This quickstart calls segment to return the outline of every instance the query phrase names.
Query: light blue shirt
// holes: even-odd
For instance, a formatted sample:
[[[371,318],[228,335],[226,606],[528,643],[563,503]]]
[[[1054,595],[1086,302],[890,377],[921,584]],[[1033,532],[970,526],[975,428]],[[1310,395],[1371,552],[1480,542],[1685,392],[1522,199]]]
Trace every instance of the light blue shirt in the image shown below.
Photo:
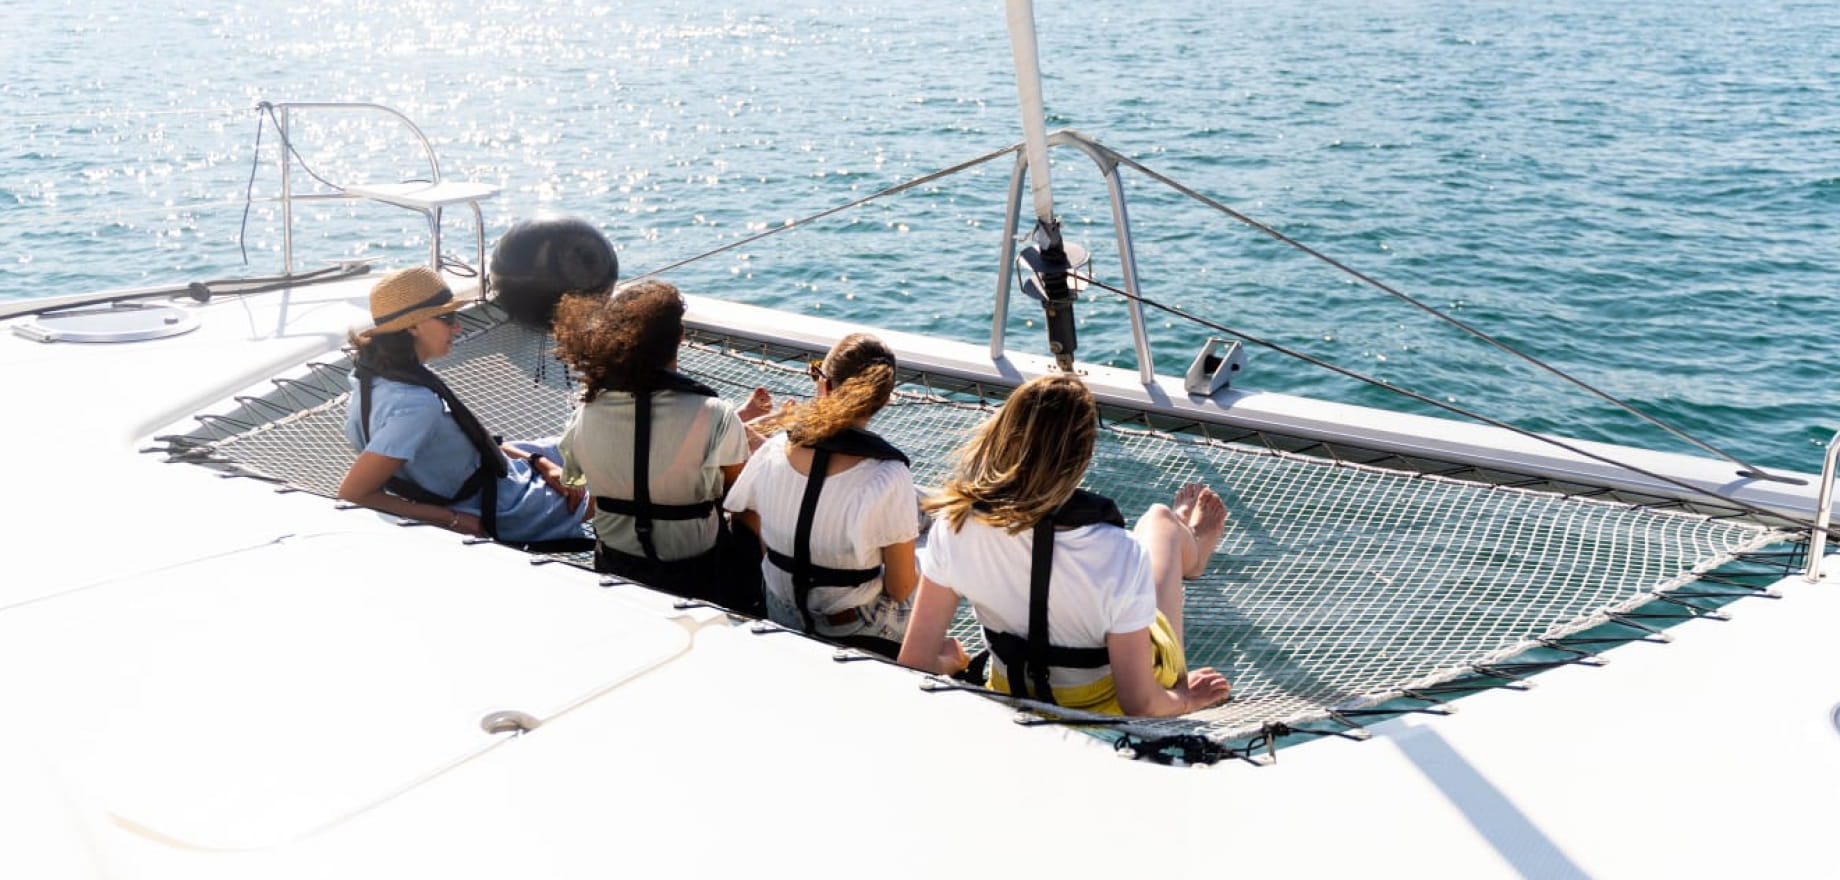
[[[369,442],[365,443],[359,424],[361,406],[358,379],[353,375],[344,433],[354,449],[404,461],[398,475],[435,494],[452,497],[479,466],[479,456],[438,395],[426,388],[383,378],[373,378]],[[570,510],[564,497],[551,490],[525,460],[508,459],[508,474],[497,482],[498,536],[506,541],[540,541],[585,537],[580,510]],[[562,458],[553,440],[515,443],[560,464]],[[452,507],[456,512],[479,515],[482,495],[476,492],[472,497],[457,501]]]

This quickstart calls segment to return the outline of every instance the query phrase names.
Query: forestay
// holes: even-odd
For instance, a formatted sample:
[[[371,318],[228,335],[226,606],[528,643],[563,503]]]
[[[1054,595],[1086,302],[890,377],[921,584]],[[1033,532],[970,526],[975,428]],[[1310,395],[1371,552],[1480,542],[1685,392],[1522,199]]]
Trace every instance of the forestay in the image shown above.
[[[1589,633],[1617,624],[1646,635],[1639,610],[1661,599],[1687,611],[1660,616],[1674,621],[1707,613],[1702,605],[1674,599],[1684,587],[1740,556],[1785,540],[1787,535],[1753,523],[1314,457],[1190,432],[1157,431],[1126,413],[1110,412],[1085,486],[1114,498],[1130,520],[1189,481],[1201,480],[1218,489],[1231,512],[1226,537],[1203,578],[1188,585],[1186,650],[1191,666],[1216,665],[1233,681],[1234,700],[1187,718],[1125,725],[1137,735],[1199,734],[1219,744],[1263,740],[1324,720],[1352,728],[1363,713],[1470,687],[1462,682],[1511,683],[1553,655],[1565,663],[1588,655]],[[235,411],[202,417],[200,430],[165,439],[176,460],[209,463],[330,497],[353,457],[342,433],[349,363],[311,365],[261,398],[239,398]],[[481,314],[468,314],[470,331],[452,356],[433,365],[490,429],[512,440],[558,434],[575,396],[546,336]],[[948,474],[953,451],[1008,389],[906,373],[896,398],[872,426],[908,453],[918,485],[937,485]],[[777,396],[810,394],[803,361],[818,353],[766,348],[693,333],[682,350],[681,369],[738,402],[753,387],[766,387]],[[1715,603],[1746,591],[1719,590],[1717,578],[1695,588]],[[955,633],[975,651],[980,635],[963,612]]]

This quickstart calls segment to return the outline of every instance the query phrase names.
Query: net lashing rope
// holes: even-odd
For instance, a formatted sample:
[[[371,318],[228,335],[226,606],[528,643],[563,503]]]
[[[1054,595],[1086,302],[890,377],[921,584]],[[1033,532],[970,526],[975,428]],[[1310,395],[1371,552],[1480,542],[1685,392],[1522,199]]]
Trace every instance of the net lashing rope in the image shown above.
[[[1320,721],[1355,727],[1363,713],[1463,690],[1479,673],[1507,683],[1540,664],[1526,659],[1543,651],[1569,661],[1589,652],[1566,641],[1618,623],[1642,627],[1643,608],[1688,585],[1714,596],[1743,593],[1699,577],[1788,536],[1752,522],[1315,457],[1236,441],[1158,430],[1122,417],[1109,418],[1084,485],[1114,498],[1130,520],[1192,480],[1214,486],[1230,509],[1227,533],[1203,577],[1187,584],[1186,653],[1190,667],[1217,666],[1233,681],[1233,700],[1181,719],[1126,721],[1115,728],[1152,742],[1264,740]],[[275,391],[208,417],[188,435],[162,438],[175,458],[212,464],[331,497],[354,456],[343,434],[349,364],[314,364],[275,382]],[[493,432],[514,440],[558,435],[577,396],[546,335],[466,312],[468,331],[451,356],[432,364]],[[918,486],[937,486],[946,478],[955,451],[1008,390],[907,372],[893,402],[871,424],[908,453]],[[810,396],[804,362],[815,354],[693,332],[680,354],[680,368],[737,403],[758,386],[781,398]],[[976,652],[982,636],[963,608],[952,632]],[[1033,706],[1073,723],[1099,719]]]

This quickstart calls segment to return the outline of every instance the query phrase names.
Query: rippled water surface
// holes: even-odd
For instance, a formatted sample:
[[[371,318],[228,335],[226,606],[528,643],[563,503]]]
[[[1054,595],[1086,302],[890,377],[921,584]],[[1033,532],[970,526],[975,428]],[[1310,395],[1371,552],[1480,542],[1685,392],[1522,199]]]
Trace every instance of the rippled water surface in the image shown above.
[[[1812,471],[1840,416],[1831,332],[1840,322],[1840,7],[1805,2],[1251,2],[1184,0],[1127,6],[1038,0],[1049,126],[1077,128],[1211,198],[1720,446],[1765,465]],[[277,272],[281,259],[277,138],[253,110],[260,100],[374,100],[403,110],[430,134],[448,175],[502,184],[485,217],[489,236],[539,209],[590,216],[616,240],[627,275],[656,269],[1007,146],[1021,138],[1001,3],[965,2],[793,6],[781,3],[293,2],[0,3],[0,300]],[[1126,174],[1144,292],[1238,330],[1531,429],[1684,449],[1678,441],[1140,175]],[[1008,157],[670,271],[684,290],[979,339],[985,337],[1011,162]],[[362,256],[399,264],[426,258],[426,231],[416,214],[372,205],[316,202],[294,218],[297,265]],[[414,168],[397,132],[369,121],[297,116],[294,145],[309,168],[337,182],[394,179]],[[1117,280],[1110,207],[1090,161],[1057,151],[1054,184],[1070,236],[1092,247],[1098,275]],[[1391,394],[1260,349],[1248,385],[1390,406]],[[1132,359],[1120,301],[1101,295],[1083,309],[1082,356],[1127,365]],[[1177,371],[1208,331],[1156,314],[1160,366]],[[1009,327],[1014,344],[1037,345],[1031,311],[1018,302]],[[447,249],[471,261],[470,219],[450,218]]]

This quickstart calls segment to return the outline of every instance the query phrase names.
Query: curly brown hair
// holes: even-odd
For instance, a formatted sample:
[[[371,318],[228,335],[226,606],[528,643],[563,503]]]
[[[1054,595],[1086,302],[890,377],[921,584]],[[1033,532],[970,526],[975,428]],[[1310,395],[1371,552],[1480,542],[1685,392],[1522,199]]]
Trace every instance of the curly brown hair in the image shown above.
[[[871,417],[888,403],[894,390],[896,361],[893,353],[878,337],[864,333],[856,333],[845,337],[833,346],[819,368],[830,387],[828,395],[803,403],[789,401],[777,412],[761,420],[757,426],[764,431],[785,430],[794,445],[809,446],[833,436],[861,420]]]
[[[646,391],[655,387],[658,374],[675,360],[684,332],[685,301],[676,287],[658,279],[643,279],[621,287],[610,297],[567,296],[558,304],[555,322],[556,352],[582,378],[585,400],[592,401],[604,390]]]
[[[1019,534],[1056,510],[1070,498],[1079,485],[1090,462],[1098,432],[1098,411],[1093,397],[1080,378],[1063,372],[1033,378],[1015,390],[995,415],[985,421],[959,453],[956,467],[940,492],[924,502],[925,510],[938,513],[956,532],[972,514],[991,525]]]

